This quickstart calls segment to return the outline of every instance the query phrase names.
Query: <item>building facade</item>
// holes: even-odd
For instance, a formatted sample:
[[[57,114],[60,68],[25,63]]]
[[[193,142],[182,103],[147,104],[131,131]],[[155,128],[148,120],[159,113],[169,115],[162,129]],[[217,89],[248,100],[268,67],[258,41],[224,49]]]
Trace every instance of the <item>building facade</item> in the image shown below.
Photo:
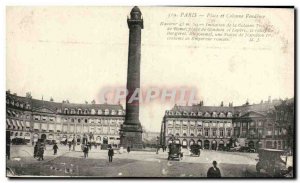
[[[97,104],[94,102],[90,104],[76,104],[65,101],[61,103],[34,99],[30,96],[24,97],[18,96],[15,94],[10,94],[10,92],[6,92],[6,130],[10,132],[11,140],[18,138],[23,139],[31,143],[35,142],[39,139],[43,139],[49,142],[55,142],[60,143],[74,141],[80,144],[85,138],[91,142],[99,144],[112,144],[117,145],[120,143],[119,130],[125,119],[125,111],[121,105]]]
[[[160,142],[163,145],[167,145],[172,142],[180,143],[182,147],[186,148],[193,144],[197,143],[203,148],[216,150],[231,146],[243,146],[255,148],[266,148],[285,149],[287,148],[288,138],[282,138],[288,134],[286,122],[276,120],[276,109],[286,101],[280,100],[275,100],[271,101],[270,99],[267,101],[251,105],[247,102],[241,106],[233,106],[231,102],[228,106],[205,106],[203,106],[203,102],[197,105],[189,106],[179,106],[175,105],[171,110],[167,110],[163,119],[161,127]],[[294,116],[291,112],[286,116],[289,116],[289,124],[294,124]],[[290,99],[290,108],[294,108],[293,99]],[[290,133],[293,138],[295,133]],[[289,129],[292,131],[293,127]]]

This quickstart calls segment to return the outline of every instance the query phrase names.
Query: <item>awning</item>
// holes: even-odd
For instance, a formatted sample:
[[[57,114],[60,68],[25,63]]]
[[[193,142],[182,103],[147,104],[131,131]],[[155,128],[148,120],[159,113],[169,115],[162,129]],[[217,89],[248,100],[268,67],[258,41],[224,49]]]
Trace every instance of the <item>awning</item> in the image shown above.
[[[9,119],[6,119],[6,122],[9,127],[11,124]]]
[[[21,121],[21,124],[24,129],[26,127],[24,121]]]
[[[11,112],[15,115],[17,114],[13,111]]]
[[[197,123],[198,126],[202,126],[202,122],[200,121],[198,122]]]
[[[17,128],[17,124],[16,124],[15,120],[11,120],[14,127]]]
[[[30,140],[32,138],[29,136],[25,136],[25,139]]]
[[[19,121],[17,119],[16,123],[17,121],[17,125],[19,128],[23,128],[22,127]]]
[[[192,121],[191,120],[190,125],[194,126],[196,124],[194,123],[196,122]]]
[[[65,141],[66,139],[67,138],[62,138],[61,141]]]
[[[176,125],[180,125],[180,121],[176,121]]]
[[[183,121],[182,125],[183,123],[183,125],[187,125],[187,121]]]
[[[26,127],[29,128],[30,128],[30,122],[26,121]]]

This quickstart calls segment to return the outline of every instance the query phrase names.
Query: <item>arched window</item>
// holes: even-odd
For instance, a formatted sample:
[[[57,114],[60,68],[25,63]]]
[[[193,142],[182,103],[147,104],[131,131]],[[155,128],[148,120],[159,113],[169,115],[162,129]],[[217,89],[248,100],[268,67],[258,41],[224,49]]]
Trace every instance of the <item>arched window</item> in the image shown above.
[[[183,136],[187,136],[187,134],[185,133],[183,133]]]
[[[78,114],[82,114],[82,110],[80,109],[78,109],[77,112]]]
[[[68,114],[68,108],[65,108],[64,111],[65,114]]]

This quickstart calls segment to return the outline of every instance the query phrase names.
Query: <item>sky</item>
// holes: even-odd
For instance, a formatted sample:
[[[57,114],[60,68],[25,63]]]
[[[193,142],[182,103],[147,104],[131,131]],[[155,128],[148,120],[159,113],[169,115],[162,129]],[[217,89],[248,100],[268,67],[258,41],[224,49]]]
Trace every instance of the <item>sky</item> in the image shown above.
[[[258,103],[262,100],[267,100],[270,95],[272,99],[279,98],[290,98],[294,96],[294,20],[293,10],[285,9],[240,9],[218,8],[140,7],[144,21],[144,28],[142,32],[141,61],[141,88],[148,88],[154,86],[163,89],[195,88],[197,92],[197,99],[204,101],[204,105],[219,106],[222,100],[226,106],[230,101],[235,105],[244,104],[247,100],[251,103]],[[33,98],[48,100],[52,97],[57,103],[67,99],[73,103],[81,103],[93,101],[100,102],[99,95],[102,89],[109,87],[125,87],[127,70],[128,54],[128,40],[129,32],[126,19],[132,7],[92,7],[8,7],[6,19],[6,88],[21,96],[25,96],[26,92],[31,92]],[[206,15],[210,13],[221,14],[258,14],[266,16],[265,25],[272,25],[274,32],[271,38],[263,39],[259,42],[254,43],[243,37],[233,38],[229,42],[207,41],[189,41],[167,40],[166,27],[161,26],[161,22],[182,22],[195,23],[221,20],[210,18],[167,18],[170,13],[179,14],[183,13],[197,13]],[[140,121],[145,128],[150,131],[159,131],[165,110],[171,109],[175,103],[155,101],[140,106]],[[229,19],[242,23],[252,23],[258,19],[249,19],[237,20]],[[125,101],[120,102],[125,108]]]

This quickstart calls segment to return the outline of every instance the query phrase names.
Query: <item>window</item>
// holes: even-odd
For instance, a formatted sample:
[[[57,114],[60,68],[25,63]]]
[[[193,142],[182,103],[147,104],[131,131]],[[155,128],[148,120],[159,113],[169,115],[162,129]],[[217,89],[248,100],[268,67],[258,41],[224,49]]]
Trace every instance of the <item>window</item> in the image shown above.
[[[65,115],[66,114],[68,114],[68,109],[66,107],[64,110]]]
[[[74,120],[75,119],[71,118],[71,122],[74,122]]]
[[[231,135],[231,130],[227,130],[227,136],[230,137]]]
[[[198,129],[198,136],[202,136],[202,129]]]
[[[207,129],[205,129],[205,135],[206,137],[209,136],[209,130]]]
[[[87,119],[84,120],[86,124],[88,121]]]
[[[34,118],[34,120],[40,120],[40,116],[35,115]]]
[[[262,126],[262,122],[260,121],[258,121],[258,126]]]
[[[220,122],[219,125],[219,127],[224,127],[224,123],[222,122]]]
[[[216,136],[216,130],[213,130],[212,133],[213,136]]]
[[[216,122],[214,122],[212,123],[213,127],[216,127]]]
[[[253,120],[251,123],[250,121],[250,126],[253,127],[255,126],[255,122]]]
[[[223,137],[224,135],[224,130],[222,128],[220,131],[220,137]]]

